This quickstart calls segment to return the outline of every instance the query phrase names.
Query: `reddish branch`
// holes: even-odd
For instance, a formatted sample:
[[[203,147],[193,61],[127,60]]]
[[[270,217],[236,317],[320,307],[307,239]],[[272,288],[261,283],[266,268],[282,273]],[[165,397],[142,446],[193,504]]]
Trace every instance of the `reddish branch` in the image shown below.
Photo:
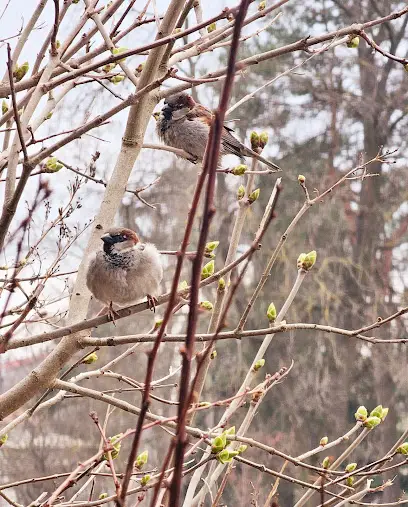
[[[175,439],[175,460],[173,477],[170,488],[170,506],[178,507],[181,488],[182,471],[185,449],[187,444],[186,421],[189,399],[189,384],[192,360],[194,349],[197,320],[202,262],[210,224],[215,211],[213,204],[216,176],[216,170],[218,165],[222,133],[224,128],[225,113],[227,109],[234,80],[236,62],[240,35],[247,11],[251,0],[242,0],[236,16],[232,41],[229,56],[226,76],[218,108],[215,112],[210,132],[203,168],[203,173],[208,175],[203,214],[203,219],[197,249],[197,254],[193,262],[190,299],[190,306],[185,347],[182,353],[182,363],[181,380],[179,394],[178,420],[177,431]]]

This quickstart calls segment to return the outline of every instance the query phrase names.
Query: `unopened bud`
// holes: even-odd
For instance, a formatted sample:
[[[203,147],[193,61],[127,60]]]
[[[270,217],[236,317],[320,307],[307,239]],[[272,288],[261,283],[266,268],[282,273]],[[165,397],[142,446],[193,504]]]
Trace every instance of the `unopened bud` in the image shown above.
[[[188,288],[188,284],[186,280],[184,280],[179,284],[178,289],[179,290],[186,290]]]
[[[218,290],[222,291],[225,290],[226,284],[224,278],[220,278],[218,282]]]
[[[237,448],[238,455],[239,454],[240,454],[246,451],[246,450],[248,446],[243,444],[241,445]]]
[[[204,310],[208,311],[212,311],[213,309],[213,304],[209,301],[202,301],[201,303],[200,301],[199,307]]]
[[[25,75],[28,72],[29,68],[29,64],[26,60],[21,66],[16,65],[14,72],[13,70],[13,75],[15,79],[16,82],[19,82]]]
[[[300,184],[304,184],[306,180],[305,176],[301,174],[299,175],[298,176],[298,181]]]
[[[326,456],[322,462],[322,468],[328,469],[330,465],[330,458],[328,455],[327,458]]]
[[[258,133],[254,131],[252,131],[250,137],[251,146],[252,150],[256,151],[259,147],[259,142],[260,142]]]
[[[102,71],[106,73],[110,73],[116,66],[117,65],[116,62],[111,63],[107,64],[103,67],[102,66]]]
[[[59,40],[57,40],[56,43],[56,47],[58,50],[61,46],[61,44]]]
[[[2,104],[2,113],[3,115],[7,113],[9,109],[6,100],[3,99]]]
[[[231,172],[233,175],[240,176],[244,175],[247,169],[247,166],[243,164],[240,164],[232,169]]]
[[[364,425],[366,428],[371,429],[375,428],[377,426],[381,423],[381,419],[378,417],[374,416],[370,416],[365,420]]]
[[[142,72],[144,65],[144,63],[141,63],[137,66],[139,67],[136,67],[135,71],[137,74]]]
[[[327,436],[323,436],[325,437],[322,437],[319,444],[320,446],[324,446],[327,445],[327,444],[329,440]]]
[[[217,352],[215,349],[211,352],[210,357],[210,359],[213,360],[217,357]]]
[[[216,28],[216,23],[214,22],[212,23],[211,24],[207,26],[207,32],[210,33],[216,30],[217,26]]]
[[[213,242],[208,242],[205,247],[205,251],[207,252],[211,252],[215,250],[218,246],[219,245],[219,241],[211,241]]]
[[[260,193],[260,189],[259,188],[255,190],[248,196],[248,200],[250,204],[251,204],[256,201],[259,197]]]
[[[101,500],[107,498],[108,496],[108,494],[106,493],[101,493],[98,498]],[[73,1],[73,3],[77,3],[75,2]]]
[[[265,10],[266,6],[266,1],[261,1],[258,6],[258,11],[262,11]]]
[[[348,41],[347,43],[347,47],[352,48],[356,48],[359,46],[359,42],[360,40],[359,36],[351,36]]]
[[[317,255],[316,251],[314,250],[306,254],[304,253],[303,253],[298,257],[297,264],[298,269],[302,269],[306,271],[309,271],[314,265],[316,261]]]
[[[265,359],[262,358],[257,361],[256,362],[253,367],[253,371],[255,371],[255,372],[259,370],[263,367],[265,363]]]
[[[354,477],[348,477],[346,480],[346,485],[350,487],[352,487],[354,483]]]
[[[148,482],[149,482],[151,478],[150,474],[146,474],[146,475],[142,477],[141,481],[141,485],[142,487],[146,486]]]
[[[146,449],[145,451],[138,455],[134,463],[134,467],[139,470],[140,470],[144,467],[143,466],[147,464],[148,458],[148,452]]]
[[[58,171],[64,166],[60,163],[59,163],[57,158],[56,157],[52,157],[47,160],[47,161],[43,167],[43,171],[47,173],[59,172]]]
[[[389,408],[384,408],[383,407],[382,412],[380,417],[382,421],[384,421],[388,414],[389,410]]]
[[[214,260],[212,260],[203,266],[201,274],[201,280],[204,280],[211,276],[214,272],[215,267]]]
[[[353,472],[357,467],[357,463],[350,463],[346,466],[345,471],[348,472]]]
[[[366,407],[362,406],[360,406],[354,415],[356,420],[364,422],[367,418],[368,414]]]
[[[403,444],[396,449],[396,453],[404,455],[408,455],[408,442],[404,442]],[[0,440],[1,442],[1,438]]]
[[[111,50],[111,51],[113,55],[117,55],[122,53],[128,50],[124,47],[118,47],[120,48],[115,48]],[[125,58],[122,59],[117,61],[120,62],[124,62],[125,60]]]
[[[163,319],[159,319],[155,321],[154,326],[154,331],[158,330],[161,326],[163,322]]]
[[[269,137],[268,132],[264,131],[259,134],[259,146],[262,150],[265,147],[268,142]]]
[[[373,416],[380,418],[381,418],[382,413],[383,409],[382,405],[379,405],[373,409],[370,413],[370,417]]]
[[[8,434],[3,434],[0,438],[0,447],[2,446],[7,442],[8,438]]]
[[[240,200],[244,197],[245,193],[245,187],[242,185],[240,185],[237,192],[237,199]]]
[[[113,84],[117,84],[121,82],[125,79],[125,77],[120,75],[116,75],[111,77],[110,80]]]
[[[97,361],[98,359],[98,355],[94,352],[90,354],[83,359],[82,363],[87,364],[91,364]]]
[[[267,317],[270,323],[271,323],[275,322],[277,315],[276,307],[275,306],[273,302],[271,302],[267,310]]]
[[[118,457],[121,447],[121,441],[117,441],[124,435],[121,433],[119,434],[118,434],[108,438],[109,442],[112,444],[113,448],[114,449],[110,451],[112,459],[116,459]],[[102,457],[106,460],[110,459],[108,457],[108,453],[105,453]]]

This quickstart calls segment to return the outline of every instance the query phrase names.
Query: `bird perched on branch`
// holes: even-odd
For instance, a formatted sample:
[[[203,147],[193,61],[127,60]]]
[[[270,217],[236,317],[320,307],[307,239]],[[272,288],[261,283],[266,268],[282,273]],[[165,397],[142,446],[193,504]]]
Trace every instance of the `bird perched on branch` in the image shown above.
[[[208,139],[213,113],[203,105],[196,103],[192,97],[186,93],[182,92],[171,96],[166,99],[163,107],[159,115],[155,117],[157,121],[156,126],[156,131],[159,137],[166,145],[183,150],[191,154],[197,161],[203,159]],[[221,141],[221,156],[232,154],[237,156],[242,159],[244,157],[252,157],[262,162],[272,169],[276,171],[281,169],[277,165],[269,161],[251,149],[247,147],[232,135],[233,130],[224,125]]]
[[[108,315],[113,322],[116,313],[113,308],[113,303],[123,307],[136,302],[147,296],[149,308],[154,310],[159,287],[163,274],[160,255],[155,245],[141,243],[136,233],[132,230],[124,228],[113,228],[101,237],[103,244],[103,250],[96,253],[89,265],[86,281],[87,286],[94,296],[108,307]]]

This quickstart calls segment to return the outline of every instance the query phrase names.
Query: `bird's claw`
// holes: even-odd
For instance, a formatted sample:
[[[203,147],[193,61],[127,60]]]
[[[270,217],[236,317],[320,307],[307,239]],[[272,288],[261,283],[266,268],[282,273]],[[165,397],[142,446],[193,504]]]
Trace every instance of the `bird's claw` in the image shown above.
[[[148,308],[155,313],[155,308],[158,302],[157,298],[153,296],[148,294],[147,297]]]
[[[107,315],[109,320],[116,326],[115,321],[115,317],[119,317],[119,313],[114,310],[112,302],[111,302],[108,307]]]

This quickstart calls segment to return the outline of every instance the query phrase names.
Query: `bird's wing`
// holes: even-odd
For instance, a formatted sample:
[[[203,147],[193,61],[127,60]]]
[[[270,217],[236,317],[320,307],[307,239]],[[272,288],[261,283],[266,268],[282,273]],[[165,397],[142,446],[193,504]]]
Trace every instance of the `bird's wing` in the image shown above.
[[[236,138],[232,135],[233,129],[229,128],[224,125],[224,128],[222,134],[222,144],[226,152],[233,154],[241,158],[244,154],[245,146]]]

